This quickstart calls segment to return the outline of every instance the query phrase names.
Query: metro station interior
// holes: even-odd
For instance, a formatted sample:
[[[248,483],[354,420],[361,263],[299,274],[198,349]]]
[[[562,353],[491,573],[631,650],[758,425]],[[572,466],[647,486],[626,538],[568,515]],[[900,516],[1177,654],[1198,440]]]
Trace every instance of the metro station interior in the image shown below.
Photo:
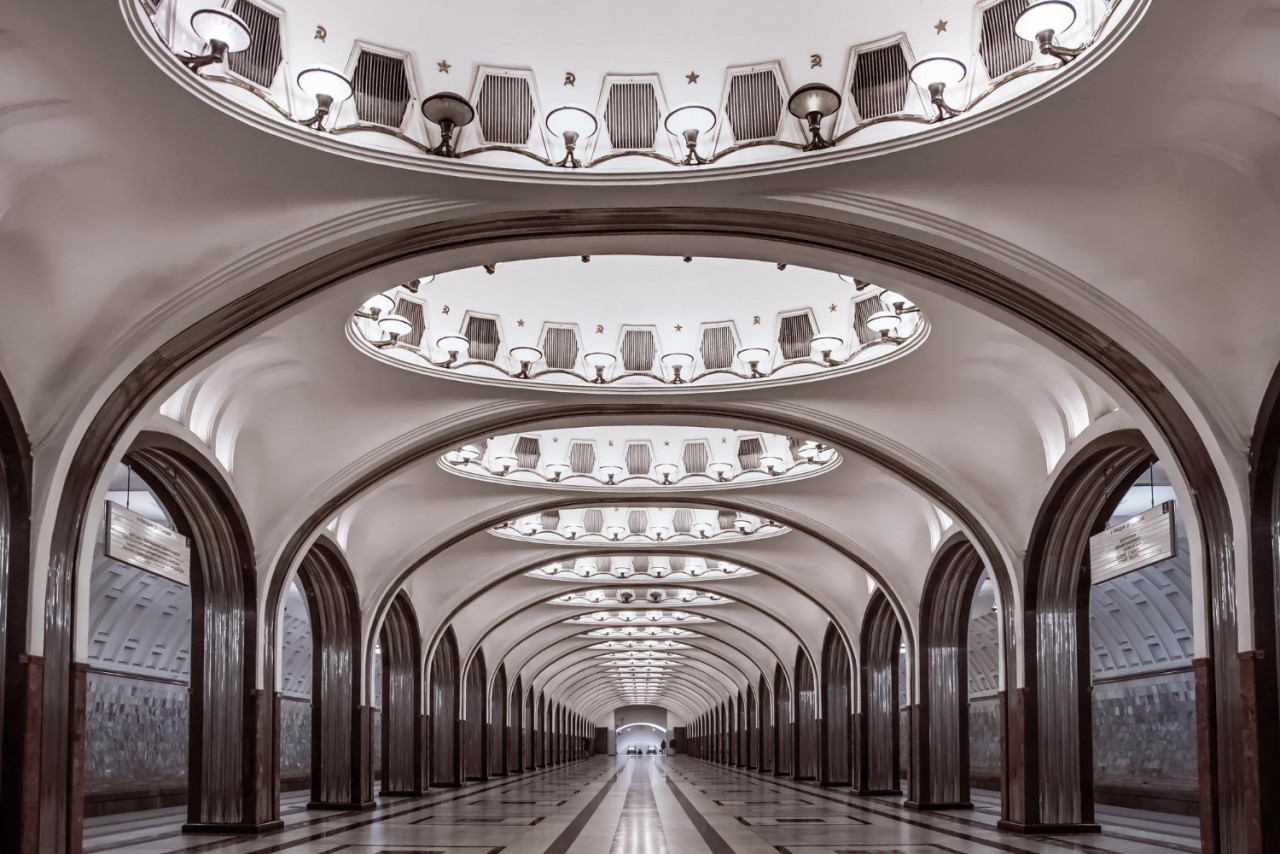
[[[7,0],[0,33],[0,803],[0,851],[48,854],[408,854],[996,854],[1280,853],[1280,286],[1280,7],[1272,0],[848,0],[598,3],[591,7],[314,0]]]

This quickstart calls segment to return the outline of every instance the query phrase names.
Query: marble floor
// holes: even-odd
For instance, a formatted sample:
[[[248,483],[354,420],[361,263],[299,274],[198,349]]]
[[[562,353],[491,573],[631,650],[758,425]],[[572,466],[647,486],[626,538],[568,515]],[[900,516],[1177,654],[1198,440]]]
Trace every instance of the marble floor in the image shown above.
[[[1087,854],[1164,854],[1200,851],[1196,819],[1099,807],[1102,834],[1073,837],[1026,837],[995,830],[999,804],[994,794],[975,793],[975,810],[939,813],[913,812],[900,807],[901,798],[857,797],[845,790],[771,777],[682,757],[598,757],[563,766],[433,792],[422,798],[379,798],[377,810],[362,812],[308,811],[305,792],[287,795],[283,807],[284,829],[256,837],[185,835],[180,832],[184,810],[160,810],[86,820],[85,852],[267,854],[587,854],[965,854],[1080,852]]]

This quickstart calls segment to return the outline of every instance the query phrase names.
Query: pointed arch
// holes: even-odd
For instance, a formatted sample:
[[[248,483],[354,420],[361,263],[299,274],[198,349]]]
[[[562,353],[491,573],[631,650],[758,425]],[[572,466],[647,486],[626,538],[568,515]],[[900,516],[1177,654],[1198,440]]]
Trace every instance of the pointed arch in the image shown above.
[[[407,594],[401,589],[389,608],[380,633],[380,646],[382,659],[381,768],[381,795],[416,795],[426,790],[423,696],[419,663],[421,659],[421,636],[416,616]]]
[[[744,732],[745,741],[744,756],[744,765],[750,769],[759,769],[759,719],[758,696],[752,685],[748,682],[745,701],[746,718]]]
[[[900,773],[899,651],[902,640],[901,627],[888,599],[878,588],[871,598],[863,619],[861,638],[860,684],[861,710],[859,714],[858,784],[859,794],[900,794]]]
[[[801,780],[816,779],[818,775],[818,748],[819,734],[817,683],[812,665],[804,649],[799,648],[795,660],[795,733],[794,778]]]
[[[772,696],[766,676],[762,672],[758,681],[759,726],[758,741],[759,763],[758,767],[761,772],[771,772],[773,768],[773,752],[775,740],[774,731],[774,714]]]
[[[487,688],[488,676],[483,651],[478,650],[472,658],[467,670],[465,682],[465,707],[463,719],[459,721],[460,735],[460,748],[463,757],[464,779],[479,780],[488,778],[487,759],[488,753],[486,715],[488,705]]]
[[[853,719],[852,664],[847,645],[835,625],[830,624],[824,639],[822,658],[822,742],[820,780],[825,785],[850,785],[852,781],[852,725]]]
[[[522,676],[517,674],[509,693],[509,717],[507,731],[507,745],[504,764],[504,770],[509,774],[524,771],[525,763],[523,752],[523,736],[525,725],[525,707]],[[505,677],[505,663],[502,669]]]
[[[523,718],[522,746],[523,770],[534,770],[537,766],[536,745],[536,729],[537,707],[533,689],[531,685],[527,690],[524,702],[525,709]]]
[[[489,768],[492,775],[504,776],[508,773],[510,730],[508,719],[508,690],[505,663],[501,663],[495,673],[490,690],[489,713]]]
[[[460,666],[457,643],[452,627],[448,627],[441,637],[430,663],[430,685],[431,705],[429,726],[430,734],[430,784],[434,786],[457,786],[461,784],[461,766],[458,745],[458,725],[461,697],[459,672]]]
[[[774,689],[774,739],[775,775],[788,776],[793,773],[794,729],[791,694],[785,669],[779,661],[775,666]]]

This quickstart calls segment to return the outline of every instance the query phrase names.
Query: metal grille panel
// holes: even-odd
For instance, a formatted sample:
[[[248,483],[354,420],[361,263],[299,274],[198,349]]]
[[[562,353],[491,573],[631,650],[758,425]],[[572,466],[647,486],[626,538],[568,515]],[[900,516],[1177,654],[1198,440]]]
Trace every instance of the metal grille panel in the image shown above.
[[[897,43],[857,55],[851,90],[859,115],[865,120],[903,112],[908,91],[909,71],[907,61],[901,44]]]
[[[694,519],[692,511],[687,508],[678,508],[673,515],[673,530],[679,533],[689,533],[693,524]],[[678,558],[672,558],[671,563],[673,569],[676,568],[675,562]]]
[[[626,466],[630,475],[645,475],[649,473],[652,463],[652,453],[650,447],[647,443],[629,443],[626,448]]]
[[[523,436],[516,441],[514,448],[514,454],[517,458],[519,467],[526,469],[535,469],[540,461],[540,443],[538,439],[533,437]]]
[[[634,534],[644,533],[648,529],[649,521],[648,511],[637,509],[629,511],[627,523],[629,531]]]
[[[983,11],[979,53],[990,78],[996,79],[1029,62],[1032,57],[1032,46],[1030,42],[1018,37],[1014,30],[1016,18],[1029,6],[1029,0],[1003,0]]]
[[[878,298],[873,298],[861,300],[854,305],[854,331],[860,343],[864,345],[879,340],[881,336],[869,327],[868,319],[882,307]]]
[[[772,71],[759,71],[734,75],[731,79],[726,108],[726,112],[735,140],[739,142],[773,138],[777,136],[782,113],[783,100],[776,76]]]
[[[402,298],[397,300],[395,312],[404,317],[410,322],[412,329],[409,334],[401,336],[399,340],[413,346],[420,346],[426,327],[423,306],[419,302]]]
[[[570,445],[569,456],[569,463],[573,472],[577,474],[589,474],[595,471],[596,463],[596,454],[594,445],[586,442],[575,442]]]
[[[532,128],[535,110],[528,80],[523,77],[489,74],[484,79],[476,106],[477,114],[485,140],[492,144],[524,146],[528,144]]]
[[[718,512],[717,517],[718,526],[723,530],[733,530],[735,521],[737,520],[737,513],[733,511],[723,510]]]
[[[810,354],[813,335],[813,326],[808,314],[797,314],[788,316],[782,318],[779,330],[779,343],[784,360],[807,358]]]
[[[623,337],[621,352],[624,369],[631,372],[652,372],[656,353],[656,348],[652,332],[648,330],[627,330]]]
[[[735,354],[735,346],[732,327],[727,326],[717,326],[703,329],[700,351],[704,368],[708,370],[717,370],[730,368]]]
[[[560,522],[560,515],[559,511],[545,511],[540,514],[540,523],[543,530],[553,531],[558,530]]]
[[[464,336],[470,341],[469,354],[472,360],[495,361],[500,343],[500,339],[496,320],[491,318],[475,317],[469,317],[467,321]]]
[[[764,449],[761,439],[754,437],[740,439],[738,450],[738,457],[741,468],[745,471],[756,469],[760,467],[760,459]]]
[[[358,57],[352,80],[357,117],[362,121],[399,129],[403,123],[411,95],[403,59],[366,51],[362,51]]]
[[[603,510],[593,508],[586,510],[583,514],[582,524],[586,532],[597,534],[602,533],[604,522]]]
[[[244,20],[252,37],[249,49],[228,55],[228,66],[231,71],[263,87],[270,87],[282,62],[282,50],[279,18],[266,10],[246,0],[236,0],[232,11]]]
[[[614,83],[611,87],[605,110],[605,122],[613,148],[621,150],[647,150],[653,148],[659,120],[658,104],[652,83]]]
[[[709,446],[704,442],[689,442],[684,447],[682,457],[686,472],[691,474],[698,473],[705,473],[710,460]]]
[[[553,327],[547,329],[544,336],[543,347],[547,364],[550,369],[571,370],[576,367],[578,356],[578,346],[577,335],[573,329],[562,327]]]

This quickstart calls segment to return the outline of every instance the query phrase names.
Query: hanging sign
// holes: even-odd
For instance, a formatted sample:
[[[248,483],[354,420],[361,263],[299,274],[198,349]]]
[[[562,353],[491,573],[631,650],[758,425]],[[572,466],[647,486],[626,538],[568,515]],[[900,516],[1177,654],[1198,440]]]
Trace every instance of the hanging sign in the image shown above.
[[[1092,584],[1096,584],[1142,568],[1175,556],[1177,551],[1173,501],[1166,501],[1125,521],[1113,526],[1090,538],[1089,543]]]
[[[107,557],[184,585],[190,586],[190,547],[186,537],[115,502],[106,501],[106,530],[104,552]]]

